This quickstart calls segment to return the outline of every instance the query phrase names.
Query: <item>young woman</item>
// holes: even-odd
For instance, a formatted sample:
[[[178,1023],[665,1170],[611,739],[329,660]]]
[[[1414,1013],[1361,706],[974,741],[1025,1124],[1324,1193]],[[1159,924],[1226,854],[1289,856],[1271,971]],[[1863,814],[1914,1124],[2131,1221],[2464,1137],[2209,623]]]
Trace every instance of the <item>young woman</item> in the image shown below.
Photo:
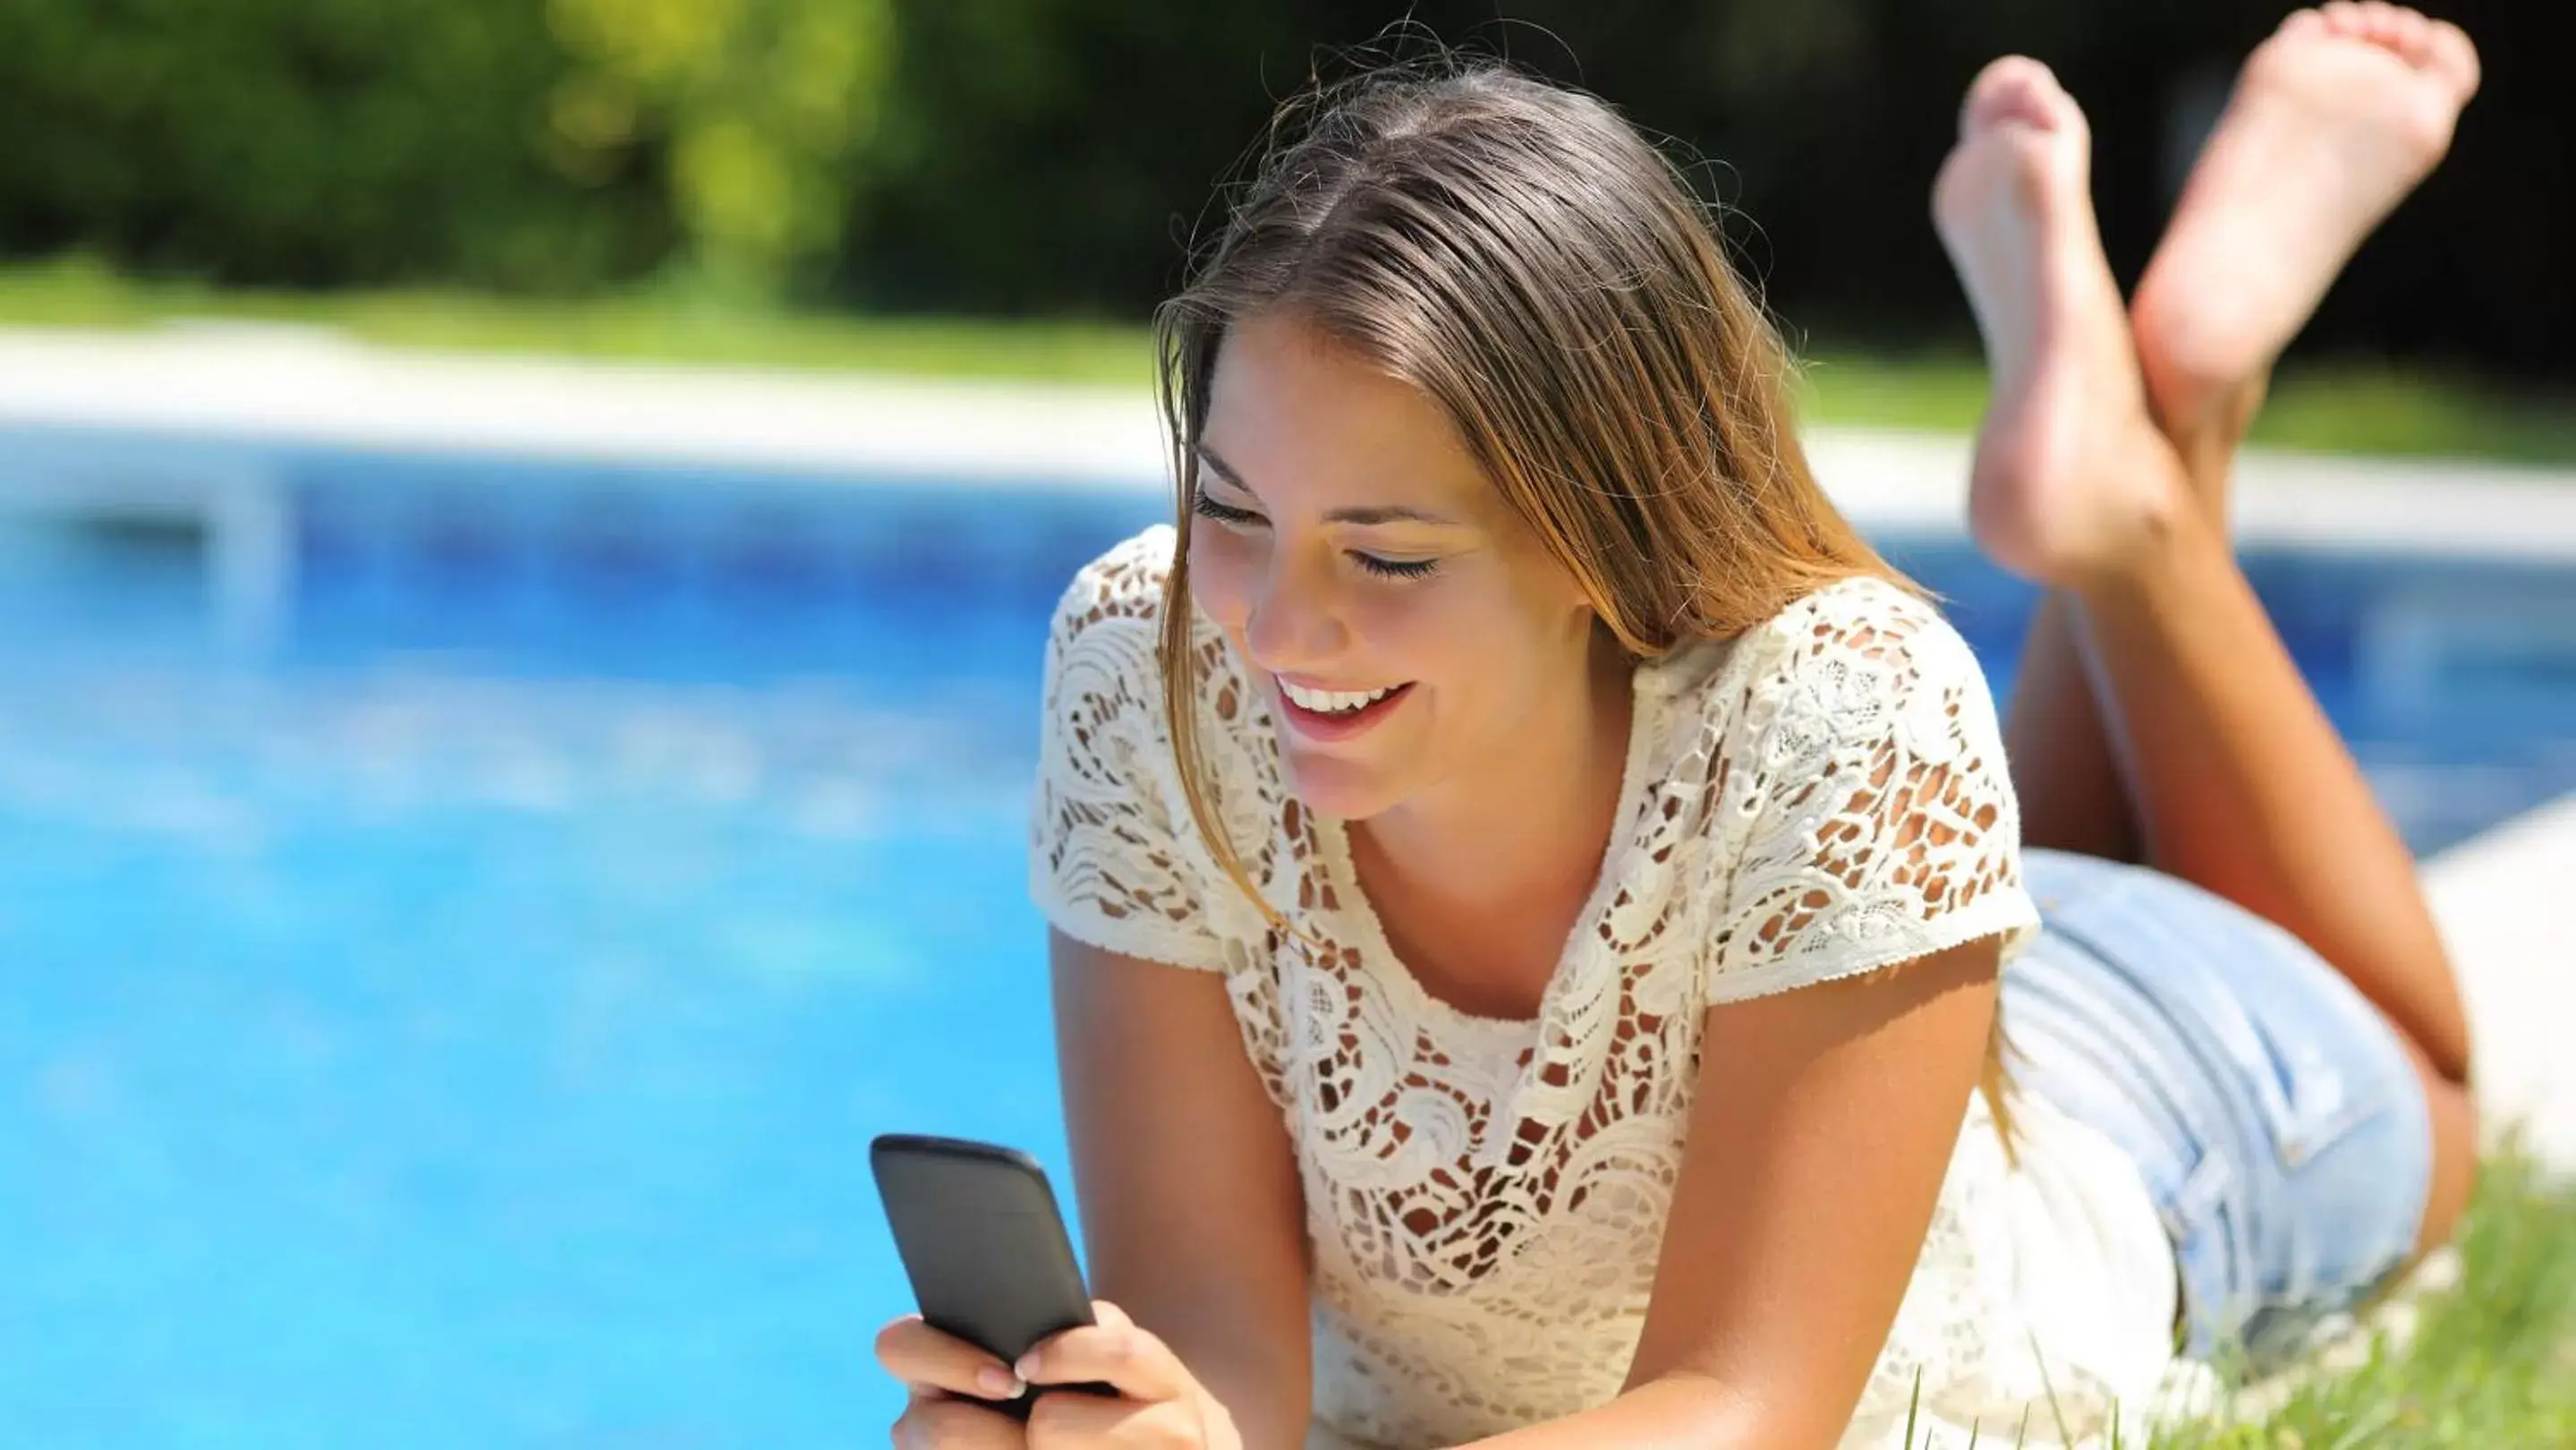
[[[2405,10],[2344,4],[2295,15],[2255,54],[2128,314],[2091,221],[2084,118],[2036,62],[2000,60],[1975,81],[1934,211],[1985,335],[1996,387],[1972,481],[1975,536],[2002,566],[2048,585],[2005,740],[1969,650],[1827,504],[1792,429],[1782,350],[1677,175],[1603,104],[1498,70],[1375,78],[1332,98],[1269,164],[1162,325],[1184,526],[1128,541],[1080,574],[1055,619],[1033,871],[1049,919],[1068,1120],[1100,1319],[1005,1367],[909,1318],[885,1330],[879,1356],[915,1393],[894,1434],[902,1446],[1214,1445],[1807,1446],[1884,1443],[1909,1411],[2038,1443],[2144,1415],[2173,1366],[2231,1350],[2272,1361],[2449,1235],[2473,1171],[2467,1042],[2458,995],[2403,850],[2235,566],[2221,524],[2229,461],[2274,359],[2362,235],[2438,160],[2477,73],[2466,37]],[[1025,1427],[982,1406],[1035,1383],[1109,1382],[1120,1395],[1045,1394]]]

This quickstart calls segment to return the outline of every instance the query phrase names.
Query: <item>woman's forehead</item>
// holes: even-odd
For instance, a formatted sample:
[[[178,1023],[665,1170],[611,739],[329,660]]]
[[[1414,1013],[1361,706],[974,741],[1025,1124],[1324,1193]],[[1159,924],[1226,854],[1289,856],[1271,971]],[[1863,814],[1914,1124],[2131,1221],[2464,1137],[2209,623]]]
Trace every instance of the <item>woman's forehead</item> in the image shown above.
[[[1499,500],[1445,411],[1413,385],[1392,376],[1303,321],[1281,316],[1256,316],[1230,330],[1218,355],[1203,443],[1236,482],[1275,505],[1291,499],[1323,508],[1377,505],[1414,506],[1465,519],[1479,518]]]

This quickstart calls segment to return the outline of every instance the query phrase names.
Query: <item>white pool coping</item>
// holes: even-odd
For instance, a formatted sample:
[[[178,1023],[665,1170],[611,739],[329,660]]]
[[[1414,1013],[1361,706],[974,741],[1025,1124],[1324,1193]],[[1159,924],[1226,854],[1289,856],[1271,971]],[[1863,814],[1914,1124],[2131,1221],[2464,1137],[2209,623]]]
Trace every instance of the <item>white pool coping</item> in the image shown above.
[[[197,324],[132,333],[55,329],[0,329],[0,426],[87,428],[240,442],[511,454],[611,462],[704,465],[849,478],[898,473],[1076,488],[1163,489],[1167,446],[1144,390],[401,351],[296,326]],[[2346,458],[2251,450],[2241,467],[2237,528],[2248,542],[2331,550],[2397,548],[2576,562],[2576,492],[2565,473],[2480,462]],[[1952,435],[1822,427],[1809,435],[1810,452],[1827,490],[1869,529],[1954,533],[1964,515],[1966,440]]]
[[[261,448],[314,445],[727,468],[856,480],[891,474],[1074,489],[1163,491],[1166,443],[1143,391],[394,351],[303,328],[198,324],[136,333],[0,328],[0,466],[31,431],[96,430],[102,449],[161,440],[224,440],[235,463]],[[2466,984],[2491,1124],[2523,1123],[2543,1161],[2576,1172],[2576,912],[2564,904],[2576,871],[2576,798],[2505,825],[2428,863],[2428,888]],[[2328,551],[2446,552],[2476,559],[2576,563],[2576,473],[2449,460],[2356,459],[2251,450],[2241,465],[2235,527],[2245,543]],[[1810,454],[1828,491],[1866,529],[1881,533],[1956,534],[1964,517],[1967,440],[1951,435],[1820,428],[1809,435]],[[234,491],[227,506],[247,509],[245,573],[278,541]]]
[[[1076,488],[1160,488],[1166,464],[1149,398],[1120,390],[972,380],[932,381],[770,369],[692,367],[483,354],[396,351],[298,327],[198,325],[140,333],[0,328],[0,427],[78,428],[240,442],[723,468],[864,480],[870,475],[917,474]]]
[[[2425,866],[2424,879],[2435,917],[2460,975],[2473,1037],[2474,1074],[2490,1141],[2519,1124],[2536,1159],[2576,1176],[2576,910],[2570,910],[2570,890],[2576,890],[2576,795],[2498,826],[2437,856]]]

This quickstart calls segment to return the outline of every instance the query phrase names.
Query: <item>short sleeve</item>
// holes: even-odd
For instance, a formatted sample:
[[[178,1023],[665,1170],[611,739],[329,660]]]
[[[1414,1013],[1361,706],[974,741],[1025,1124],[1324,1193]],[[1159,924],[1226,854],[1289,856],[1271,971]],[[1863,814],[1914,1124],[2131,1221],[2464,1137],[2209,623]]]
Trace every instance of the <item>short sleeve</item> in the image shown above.
[[[1185,844],[1190,826],[1164,719],[1157,649],[1162,586],[1170,565],[1171,531],[1160,527],[1120,545],[1079,572],[1057,606],[1046,651],[1040,757],[1031,818],[1031,893],[1047,921],[1070,937],[1122,955],[1199,969],[1222,969],[1221,947],[1205,919],[1201,867]]]
[[[1989,686],[1966,643],[1929,604],[1882,580],[1859,578],[1818,591],[1759,628],[1718,796],[1714,892],[1719,903],[1703,988],[1707,1005],[1746,999],[1879,969],[2000,933],[2007,957],[2036,933],[2039,918],[2021,882],[2018,815]]]

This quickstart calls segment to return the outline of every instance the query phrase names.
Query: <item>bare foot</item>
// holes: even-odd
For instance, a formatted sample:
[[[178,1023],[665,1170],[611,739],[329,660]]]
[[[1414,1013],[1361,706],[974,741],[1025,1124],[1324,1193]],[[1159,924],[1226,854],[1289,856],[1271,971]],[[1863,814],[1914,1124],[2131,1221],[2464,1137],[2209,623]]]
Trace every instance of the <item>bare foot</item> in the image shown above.
[[[2131,317],[2154,412],[2179,439],[2211,427],[2243,429],[2272,365],[2363,239],[2443,157],[2458,115],[2480,82],[2477,53],[2461,29],[2392,4],[2337,2],[2293,13],[2248,58],[2224,115],[2193,170],[2172,220],[2137,289]]]
[[[2081,112],[2044,65],[2025,57],[2006,57],[1987,66],[1973,82],[1962,110],[1959,141],[1940,172],[1934,191],[1934,221],[1977,317],[1992,376],[1992,398],[1976,442],[1970,524],[1983,550],[2011,572],[2044,583],[2069,582],[2115,558],[2176,495],[2180,467],[2149,417],[2119,292],[2104,258],[2089,197],[2090,130]]]

